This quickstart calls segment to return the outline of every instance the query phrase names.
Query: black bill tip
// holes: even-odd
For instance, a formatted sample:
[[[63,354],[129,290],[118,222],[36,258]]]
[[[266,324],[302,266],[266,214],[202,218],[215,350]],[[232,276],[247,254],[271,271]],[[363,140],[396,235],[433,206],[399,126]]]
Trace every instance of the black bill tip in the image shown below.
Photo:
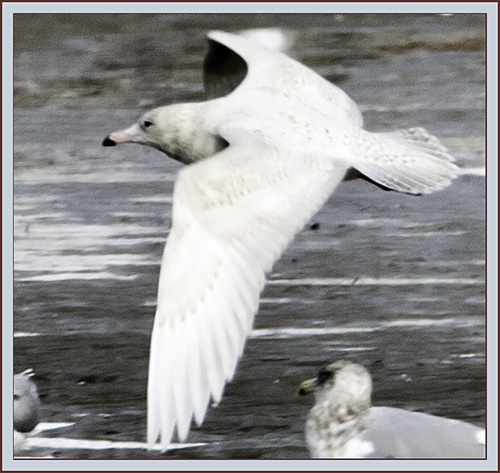
[[[107,136],[102,142],[102,146],[115,146],[116,144],[116,142],[109,138],[111,137]]]

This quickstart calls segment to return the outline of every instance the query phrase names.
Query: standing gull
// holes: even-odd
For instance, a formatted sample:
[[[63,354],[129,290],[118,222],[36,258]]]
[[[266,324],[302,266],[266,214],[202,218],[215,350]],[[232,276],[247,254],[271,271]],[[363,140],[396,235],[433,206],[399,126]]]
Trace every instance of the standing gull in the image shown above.
[[[311,410],[306,423],[306,439],[312,457],[325,458],[485,458],[485,430],[469,423],[426,414],[388,407],[371,407],[372,380],[368,371],[362,366],[349,361],[341,360],[321,370],[317,377],[303,382],[300,387],[299,394],[304,395],[314,391],[317,403]]]
[[[371,133],[363,129],[361,113],[355,103],[341,90],[305,66],[281,53],[269,50],[243,37],[219,31],[209,32],[209,48],[204,65],[204,82],[208,100],[204,102],[169,105],[146,112],[139,122],[124,130],[113,132],[103,140],[103,146],[134,143],[150,146],[189,166],[179,172],[173,194],[172,224],[161,266],[156,314],[151,343],[148,389],[148,443],[159,441],[167,448],[176,428],[178,439],[185,440],[193,417],[198,425],[202,424],[210,399],[220,402],[225,383],[232,379],[259,304],[259,296],[265,284],[265,277],[295,235],[320,208],[350,170],[383,188],[413,194],[431,193],[448,185],[457,174],[453,159],[437,139],[420,128],[383,133]]]
[[[14,453],[17,454],[22,450],[26,433],[30,432],[37,426],[39,419],[40,402],[36,386],[31,378],[34,375],[33,370],[29,369],[21,373],[14,375],[14,381],[13,398],[14,404],[13,408],[14,446]]]

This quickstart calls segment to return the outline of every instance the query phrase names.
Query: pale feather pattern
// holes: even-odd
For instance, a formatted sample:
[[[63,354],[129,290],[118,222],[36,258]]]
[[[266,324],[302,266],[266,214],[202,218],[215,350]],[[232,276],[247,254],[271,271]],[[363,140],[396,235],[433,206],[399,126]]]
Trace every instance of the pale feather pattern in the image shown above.
[[[176,432],[179,439],[186,439],[193,418],[201,425],[210,399],[220,401],[225,383],[232,378],[252,326],[267,273],[294,236],[325,202],[352,166],[370,179],[390,189],[416,194],[431,192],[447,185],[456,176],[456,165],[437,139],[418,129],[384,133],[369,133],[362,129],[362,117],[358,107],[343,91],[295,60],[238,36],[218,31],[209,33],[210,47],[204,66],[204,83],[212,99],[205,102],[165,106],[146,112],[139,122],[127,129],[110,134],[102,143],[107,146],[123,143],[136,143],[151,146],[188,165],[179,174],[174,190],[171,229],[162,262],[158,291],[158,303],[152,337],[148,389],[148,443],[159,441],[166,447]]]

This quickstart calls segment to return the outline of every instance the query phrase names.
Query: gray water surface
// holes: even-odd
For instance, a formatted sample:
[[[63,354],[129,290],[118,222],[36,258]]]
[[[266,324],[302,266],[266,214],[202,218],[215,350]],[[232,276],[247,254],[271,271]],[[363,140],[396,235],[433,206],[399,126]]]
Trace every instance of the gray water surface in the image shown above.
[[[484,15],[50,15],[15,15],[14,96],[14,372],[33,367],[43,404],[42,420],[47,423],[63,422],[71,425],[34,435],[28,455],[82,458],[307,458],[303,429],[313,399],[297,397],[297,386],[328,361],[344,358],[367,364],[374,376],[374,403],[456,418],[485,425],[485,80]],[[464,173],[442,192],[420,197],[385,192],[363,181],[344,182],[295,240],[269,275],[256,323],[233,381],[227,385],[221,404],[210,409],[203,425],[192,429],[188,442],[203,444],[162,453],[124,442],[145,442],[148,355],[161,256],[170,225],[173,182],[180,165],[156,151],[136,146],[103,149],[100,142],[109,132],[130,125],[148,108],[173,102],[202,99],[201,71],[208,29],[232,30],[280,27],[288,41],[288,53],[341,87],[361,106],[368,130],[383,131],[420,125],[439,137],[455,157]]]

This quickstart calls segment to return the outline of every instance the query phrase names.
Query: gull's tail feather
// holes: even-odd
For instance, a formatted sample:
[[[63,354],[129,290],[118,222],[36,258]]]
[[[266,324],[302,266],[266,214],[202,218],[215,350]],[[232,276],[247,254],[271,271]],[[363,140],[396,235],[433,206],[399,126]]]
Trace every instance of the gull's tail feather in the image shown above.
[[[429,134],[422,128],[412,128],[388,133],[371,133],[363,131],[355,138],[353,148],[353,157],[349,159],[352,166],[367,177],[380,185],[392,190],[412,194],[422,194],[431,193],[448,186],[458,173],[458,168],[454,163],[454,159],[436,137]]]

